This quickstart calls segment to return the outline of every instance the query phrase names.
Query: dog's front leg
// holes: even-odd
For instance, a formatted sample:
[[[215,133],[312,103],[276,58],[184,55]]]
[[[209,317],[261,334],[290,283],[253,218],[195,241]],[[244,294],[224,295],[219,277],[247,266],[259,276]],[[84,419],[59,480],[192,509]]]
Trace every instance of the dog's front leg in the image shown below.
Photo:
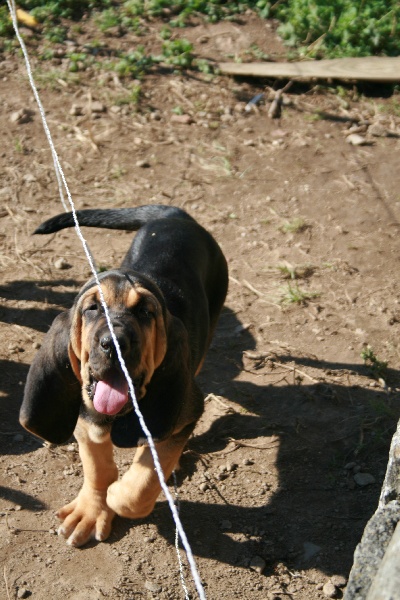
[[[161,491],[161,487],[149,446],[141,446],[136,451],[132,465],[122,478],[111,485],[108,490],[107,497],[107,504],[120,516],[130,518],[142,518],[150,514]],[[155,445],[161,466],[166,480],[168,479],[178,462],[193,427],[189,426],[188,428],[166,440]]]
[[[118,470],[113,457],[113,448],[109,433],[97,439],[91,432],[91,426],[82,419],[79,419],[75,434],[79,447],[79,451],[82,462],[84,478],[84,483],[76,499],[59,510],[57,514],[58,518],[63,521],[59,529],[59,534],[67,538],[67,543],[74,546],[81,546],[93,537],[99,541],[105,540],[110,533],[112,520],[115,514],[106,503],[107,489],[118,477]]]

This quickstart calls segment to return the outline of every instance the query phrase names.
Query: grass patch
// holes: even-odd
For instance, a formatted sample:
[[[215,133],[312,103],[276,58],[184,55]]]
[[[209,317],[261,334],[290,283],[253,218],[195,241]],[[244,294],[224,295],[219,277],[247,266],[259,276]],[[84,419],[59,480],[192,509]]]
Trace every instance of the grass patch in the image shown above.
[[[278,228],[284,233],[299,233],[305,230],[308,226],[304,219],[299,217],[286,222]]]
[[[225,20],[238,20],[240,15],[251,9],[262,18],[276,18],[281,21],[278,31],[288,46],[295,49],[295,54],[311,57],[368,56],[373,55],[399,56],[400,4],[397,0],[368,0],[355,3],[351,0],[283,0],[276,2],[265,0],[251,0],[236,2],[228,0],[176,0],[172,3],[168,0],[20,0],[18,6],[31,14],[42,26],[42,35],[53,43],[60,43],[66,39],[69,26],[72,33],[80,30],[82,19],[94,16],[98,29],[104,33],[114,29],[134,31],[139,34],[145,31],[148,23],[156,18],[161,19],[170,27],[185,27],[201,17],[210,22]],[[174,46],[168,46],[163,50],[164,58],[169,58],[174,66],[186,68],[194,66],[191,51],[183,48],[178,52]],[[13,37],[13,30],[6,6],[0,6],[0,38]],[[248,50],[249,58],[263,60],[268,58],[254,43]],[[183,40],[172,40],[178,46],[184,44]],[[169,39],[165,26],[163,32],[164,39]],[[3,40],[2,49],[9,49]],[[74,21],[71,26],[66,19]]]
[[[293,285],[289,283],[287,288],[283,289],[282,294],[280,301],[281,304],[288,305],[292,304],[305,305],[310,300],[321,295],[317,292],[308,292],[300,289],[297,283]]]
[[[368,369],[374,379],[378,379],[383,378],[387,375],[387,368],[388,364],[387,361],[382,361],[378,359],[373,350],[368,344],[362,351],[360,355]]]
[[[378,55],[397,56],[399,52],[400,20],[400,3],[396,0],[370,0],[359,2],[351,0],[332,0],[328,3],[324,0],[287,0],[278,4],[274,14],[283,23],[279,26],[278,31],[288,45],[299,48],[301,54],[313,57],[333,57]]]

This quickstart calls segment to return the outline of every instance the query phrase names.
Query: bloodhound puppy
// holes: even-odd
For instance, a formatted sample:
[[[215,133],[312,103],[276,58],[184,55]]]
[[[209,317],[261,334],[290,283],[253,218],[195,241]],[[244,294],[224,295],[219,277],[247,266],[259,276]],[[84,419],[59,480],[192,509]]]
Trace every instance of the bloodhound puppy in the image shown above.
[[[152,434],[166,479],[170,476],[203,409],[203,396],[195,380],[203,361],[227,292],[228,280],[227,265],[221,249],[211,235],[182,209],[160,205],[124,209],[77,211],[78,222],[84,226],[138,231],[120,268],[99,274],[100,285],[109,311],[111,322],[146,424]],[[78,441],[84,476],[83,486],[76,499],[57,512],[62,523],[58,532],[73,546],[80,546],[93,537],[101,542],[108,537],[114,513],[131,518],[145,517],[151,512],[161,489],[148,445],[130,399],[128,385],[120,365],[104,312],[98,288],[93,278],[81,288],[71,309],[56,317],[30,367],[19,421],[28,430],[51,443],[65,443],[73,433]],[[120,479],[113,455],[113,444],[120,447],[137,447],[131,467]],[[35,233],[46,234],[74,225],[72,213],[64,213],[41,224]]]

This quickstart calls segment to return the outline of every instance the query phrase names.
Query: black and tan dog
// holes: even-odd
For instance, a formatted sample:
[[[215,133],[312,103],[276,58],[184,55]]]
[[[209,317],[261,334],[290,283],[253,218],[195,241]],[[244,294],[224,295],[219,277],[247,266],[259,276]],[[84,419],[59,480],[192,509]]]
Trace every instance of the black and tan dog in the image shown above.
[[[121,267],[99,274],[101,288],[109,310],[111,322],[135,390],[145,422],[154,439],[165,477],[169,477],[203,409],[203,396],[195,381],[195,375],[199,372],[226,295],[228,279],[226,260],[214,238],[183,210],[166,206],[144,206],[128,209],[76,211],[79,223],[84,226],[138,231]],[[57,512],[62,524],[59,531],[71,545],[80,546],[92,537],[103,541],[109,534],[114,513],[131,518],[146,517],[152,510],[161,489],[150,451],[129,397],[128,385],[121,369],[95,281],[91,279],[80,291],[70,311],[60,314],[54,321],[30,368],[19,419],[26,429],[53,443],[64,443],[75,432],[83,467],[84,484],[76,499]],[[118,481],[118,470],[113,458],[113,444],[122,447],[138,447],[129,470]],[[51,233],[74,225],[72,215],[65,213],[46,221],[34,233]]]

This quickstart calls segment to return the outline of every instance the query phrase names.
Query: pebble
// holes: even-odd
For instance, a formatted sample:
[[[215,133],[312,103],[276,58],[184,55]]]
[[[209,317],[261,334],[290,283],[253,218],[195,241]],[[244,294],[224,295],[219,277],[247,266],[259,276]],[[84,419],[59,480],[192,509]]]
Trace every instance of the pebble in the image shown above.
[[[10,122],[13,123],[18,124],[18,125],[27,123],[32,120],[32,117],[34,113],[32,110],[24,108],[21,109],[12,113],[10,117]]]
[[[339,588],[341,588],[345,587],[347,583],[347,579],[343,576],[339,575],[335,575],[331,577],[331,581],[333,585]]]
[[[330,581],[326,583],[325,583],[322,589],[323,594],[328,597],[331,598],[335,598],[337,594],[337,590],[334,584]]]
[[[144,160],[138,160],[136,163],[136,167],[143,168],[149,168],[151,166],[149,162],[150,161]]]
[[[70,112],[69,114],[73,116],[80,116],[84,114],[84,107],[81,105],[77,104],[73,104],[70,110]]]
[[[155,583],[147,580],[146,581],[144,585],[145,589],[153,593],[159,593],[162,591],[162,587]]]
[[[102,113],[106,112],[106,106],[102,103],[98,101],[93,101],[90,106],[92,112],[95,113]]]
[[[366,138],[357,134],[354,133],[349,135],[346,139],[347,143],[352,144],[350,145],[358,146],[365,145],[369,143],[366,139]]]
[[[363,473],[359,472],[354,475],[354,480],[356,484],[362,487],[375,483],[375,479],[374,476],[368,473]]]
[[[266,566],[266,564],[265,560],[261,557],[257,555],[250,560],[249,568],[261,574],[262,574]]]
[[[54,267],[57,269],[61,270],[65,270],[71,268],[71,265],[63,258],[58,258],[54,263]]]
[[[177,115],[175,114],[171,116],[171,122],[173,122],[181,124],[190,124],[194,121],[193,120],[191,116],[186,114],[181,115]]]
[[[22,599],[26,598],[31,595],[31,592],[26,588],[19,588],[18,592],[17,593],[17,598],[22,598]]]
[[[303,545],[304,552],[303,556],[303,560],[308,560],[317,554],[321,551],[321,547],[311,542],[304,542]]]
[[[209,484],[206,482],[204,482],[200,484],[199,489],[204,492],[208,490],[209,488]]]
[[[372,136],[377,137],[386,137],[387,135],[387,131],[385,127],[378,123],[373,123],[368,129],[368,131]]]
[[[350,470],[357,466],[355,465],[358,463],[354,462],[351,462],[347,463],[344,467],[345,470]]]
[[[156,536],[152,535],[148,535],[150,536],[146,536],[142,539],[144,539],[144,542],[148,543],[152,543],[156,540]]]

